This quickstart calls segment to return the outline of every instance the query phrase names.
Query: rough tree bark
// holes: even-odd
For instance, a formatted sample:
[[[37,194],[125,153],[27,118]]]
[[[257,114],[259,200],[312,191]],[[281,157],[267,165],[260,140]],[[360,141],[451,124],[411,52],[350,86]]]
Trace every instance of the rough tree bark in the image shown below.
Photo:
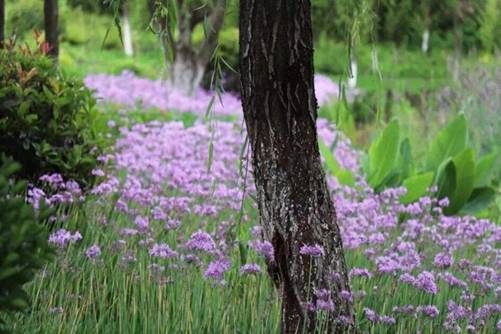
[[[268,263],[268,270],[282,295],[282,329],[283,333],[315,332],[316,312],[310,308],[317,300],[316,292],[321,289],[329,289],[329,297],[336,307],[328,313],[328,328],[325,332],[336,333],[353,330],[354,318],[351,302],[341,297],[341,292],[350,290],[342,243],[333,205],[327,186],[321,163],[316,133],[317,104],[314,91],[312,31],[309,0],[240,0],[240,62],[244,116],[252,150],[252,160],[261,222],[264,228],[264,237],[273,243],[276,259]],[[302,246],[316,244],[324,248],[324,256],[317,257],[299,254]]]
[[[226,6],[226,0],[214,0],[212,4],[203,6],[194,1],[177,0],[178,13],[177,14],[177,32],[176,37],[169,31],[167,18],[160,18],[157,23],[161,31],[161,38],[165,54],[165,58],[169,66],[169,79],[172,86],[187,95],[191,95],[194,91],[200,85],[208,63],[217,44],[217,38],[220,31],[223,26]],[[192,37],[193,31],[196,26],[203,23],[206,19],[207,23],[206,37],[198,48],[193,44]],[[150,5],[150,10],[153,9],[154,5]]]
[[[57,62],[59,51],[58,28],[58,0],[44,0],[44,19],[45,35],[45,39],[48,44],[50,48],[48,54],[53,60]]]

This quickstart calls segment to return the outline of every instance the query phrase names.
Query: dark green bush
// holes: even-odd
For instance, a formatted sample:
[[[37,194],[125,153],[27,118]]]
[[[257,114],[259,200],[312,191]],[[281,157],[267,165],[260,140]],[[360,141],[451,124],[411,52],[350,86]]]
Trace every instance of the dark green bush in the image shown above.
[[[91,95],[91,91],[86,88],[81,81],[65,78],[58,72],[57,68],[43,52],[43,43],[36,51],[9,45],[5,50],[0,50],[0,150],[20,163],[24,167],[19,176],[35,181],[40,175],[50,172],[58,172],[68,179],[73,179],[85,186],[91,183],[91,172],[96,164],[98,137],[92,128],[93,121],[96,115],[95,102]]]
[[[12,182],[11,178],[20,166],[10,161],[3,160],[3,164],[0,160],[0,332],[6,332],[5,316],[17,311],[23,311],[30,305],[30,299],[28,295],[23,289],[23,285],[33,279],[37,271],[41,269],[44,263],[52,257],[52,250],[48,244],[48,235],[44,225],[39,222],[50,213],[43,208],[36,214],[31,206],[26,204],[24,196],[26,189],[26,182]]]

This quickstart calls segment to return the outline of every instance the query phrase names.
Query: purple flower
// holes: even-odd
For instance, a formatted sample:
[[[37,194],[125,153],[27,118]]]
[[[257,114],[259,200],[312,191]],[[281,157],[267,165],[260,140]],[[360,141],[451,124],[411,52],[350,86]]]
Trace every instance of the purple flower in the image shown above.
[[[137,227],[139,231],[146,231],[149,227],[149,221],[147,217],[139,216],[137,216],[134,221],[134,223]]]
[[[316,310],[322,310],[331,312],[334,311],[335,307],[334,302],[330,299],[318,299],[316,302]]]
[[[440,313],[438,309],[435,305],[426,305],[424,306],[419,306],[416,308],[416,312],[419,313],[420,313],[429,317],[434,318]]]
[[[443,268],[447,268],[451,266],[453,264],[453,260],[452,255],[448,252],[444,252],[446,253],[437,253],[435,256],[434,261],[434,265],[437,267]]]
[[[315,306],[315,310],[334,311],[335,307],[334,303],[331,298],[331,291],[327,289],[319,289],[315,291],[315,294],[317,298]]]
[[[466,288],[467,286],[467,284],[463,281],[457,278],[452,274],[449,272],[443,272],[445,273],[440,273],[438,277],[442,280],[446,282],[452,287],[457,287]]]
[[[415,277],[407,273],[405,273],[400,276],[399,280],[405,283],[406,283],[414,285],[416,281]]]
[[[123,228],[120,233],[125,236],[133,236],[138,234],[139,233],[138,230],[131,228]]]
[[[149,252],[149,255],[153,257],[166,258],[172,258],[177,256],[177,253],[170,248],[167,244],[155,244],[150,248]]]
[[[87,249],[86,254],[87,258],[92,259],[94,259],[100,256],[101,254],[101,250],[99,246],[97,245],[93,245]]]
[[[353,295],[350,291],[344,290],[342,290],[340,296],[341,294],[341,298],[347,301],[352,302],[353,302]]]
[[[240,268],[240,273],[242,276],[244,275],[257,273],[261,272],[261,267],[257,264],[254,263],[250,264],[246,264]]]
[[[77,231],[76,232],[72,234],[72,233],[64,229],[60,229],[54,233],[49,236],[49,238],[48,242],[57,246],[60,248],[64,248],[71,242],[76,242],[82,239],[82,238],[81,234]]]
[[[193,233],[190,238],[186,244],[186,247],[191,250],[200,250],[208,252],[212,252],[216,249],[215,243],[211,236],[207,233],[202,231],[198,231],[194,233]]]
[[[41,181],[45,182],[54,188],[58,188],[64,183],[63,178],[60,174],[56,173],[52,174],[49,174],[43,175],[38,179]]]
[[[267,241],[251,241],[250,243],[249,241],[249,246],[254,249],[260,254],[270,261],[274,261],[274,251],[273,247],[271,243]]]
[[[105,176],[105,172],[101,169],[97,168],[92,170],[91,174],[95,176],[101,177]]]
[[[300,252],[298,252],[302,255],[307,255],[316,257],[325,255],[324,254],[324,248],[317,244],[313,245],[304,245],[300,248]]]
[[[383,316],[381,317],[380,318],[380,322],[387,325],[395,325],[396,323],[396,319],[394,317],[388,316]]]
[[[226,259],[222,258],[216,260],[209,263],[208,267],[204,273],[204,277],[208,278],[212,278],[218,280],[222,280],[223,278],[224,273],[230,268],[231,262]]]
[[[371,308],[364,307],[363,311],[365,316],[370,322],[375,323],[379,322],[380,317],[379,316],[374,310],[370,309]]]
[[[433,274],[432,273],[427,271],[424,271],[419,274],[418,275],[414,284],[415,287],[424,291],[431,294],[435,294],[438,292],[438,288],[435,282],[435,278]]]
[[[351,277],[362,277],[371,278],[372,276],[372,274],[368,269],[364,268],[354,268],[350,270],[349,275]]]

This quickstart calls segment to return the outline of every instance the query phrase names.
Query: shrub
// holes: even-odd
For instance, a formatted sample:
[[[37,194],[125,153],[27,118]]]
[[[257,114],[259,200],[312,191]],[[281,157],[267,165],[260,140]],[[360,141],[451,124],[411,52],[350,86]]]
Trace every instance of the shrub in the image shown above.
[[[44,45],[40,44],[37,51],[10,45],[4,50],[0,50],[0,150],[22,164],[23,168],[20,176],[35,180],[44,173],[57,172],[84,185],[89,185],[91,180],[91,171],[96,163],[96,159],[99,151],[96,147],[98,138],[91,126],[96,115],[95,102],[90,91],[79,81],[63,77],[49,58],[43,54]]]
[[[28,295],[23,289],[23,285],[33,279],[35,274],[52,255],[52,251],[47,242],[48,236],[43,224],[38,223],[50,212],[42,208],[36,215],[33,208],[25,202],[24,195],[27,183],[23,182],[12,183],[10,179],[20,166],[11,161],[4,160],[0,167],[0,332],[8,330],[5,326],[5,316],[15,311],[23,311],[28,307],[30,300]]]

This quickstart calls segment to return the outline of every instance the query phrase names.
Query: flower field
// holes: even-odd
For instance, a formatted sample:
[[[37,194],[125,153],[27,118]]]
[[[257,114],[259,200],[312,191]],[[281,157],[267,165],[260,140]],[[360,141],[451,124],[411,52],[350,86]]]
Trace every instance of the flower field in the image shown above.
[[[41,198],[58,209],[49,242],[57,249],[57,259],[46,267],[29,286],[34,305],[27,314],[17,316],[13,324],[16,331],[25,333],[277,333],[280,325],[280,299],[267,274],[264,259],[273,255],[272,245],[263,240],[255,201],[249,151],[241,118],[241,106],[238,97],[226,93],[216,100],[213,114],[237,116],[227,120],[203,119],[214,94],[201,90],[191,99],[171,91],[161,82],[137,77],[127,72],[117,76],[103,74],[88,76],[85,81],[102,105],[113,104],[125,109],[140,108],[147,114],[150,108],[198,115],[191,126],[175,121],[153,121],[126,126],[127,111],[108,123],[108,134],[115,139],[113,148],[100,157],[101,166],[93,171],[99,182],[84,196],[78,185],[55,174],[41,177],[46,189],[32,188],[28,196],[35,207]],[[332,123],[320,118],[317,124],[319,136],[342,167],[355,175],[356,183],[353,187],[343,185],[330,175],[328,181],[342,234],[352,290],[342,295],[354,303],[358,325],[364,333],[501,333],[501,227],[488,220],[469,216],[447,216],[442,212],[449,202],[426,195],[410,205],[400,203],[406,188],[388,188],[378,194],[369,186],[363,173],[361,155]],[[328,104],[339,96],[337,84],[319,75],[315,80],[319,105]],[[319,312],[328,312],[333,306],[328,293],[318,290],[316,304],[309,305]],[[304,245],[301,251],[308,256],[322,256],[322,245]]]

